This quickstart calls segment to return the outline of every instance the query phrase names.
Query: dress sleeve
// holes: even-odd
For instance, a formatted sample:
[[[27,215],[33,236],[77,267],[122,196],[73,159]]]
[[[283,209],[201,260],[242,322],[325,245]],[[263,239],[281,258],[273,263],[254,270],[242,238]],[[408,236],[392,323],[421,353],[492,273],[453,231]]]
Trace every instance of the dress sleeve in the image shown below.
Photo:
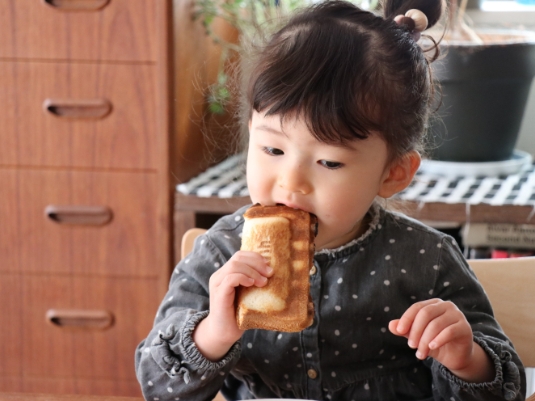
[[[193,250],[175,269],[170,280],[169,289],[158,310],[153,327],[146,339],[141,342],[137,348],[135,358],[136,373],[145,399],[149,401],[179,400],[212,400],[223,384],[225,377],[238,360],[241,348],[239,342],[235,343],[224,358],[217,362],[211,362],[200,353],[192,339],[192,334],[198,323],[208,315],[209,303],[208,284],[211,274],[226,262],[229,249],[222,251],[213,244],[210,231],[196,239]]]
[[[431,358],[427,359],[426,363],[432,370],[434,384],[433,388],[435,400],[480,400],[484,401],[503,400],[524,400],[526,387],[524,368],[512,344],[496,321],[489,301],[481,285],[468,265],[456,243],[449,237],[445,237],[442,241],[434,292],[437,297],[454,303],[465,315],[472,328],[475,342],[480,345],[489,356],[494,364],[496,374],[492,381],[483,383],[471,383],[461,380],[450,372],[447,368]]]

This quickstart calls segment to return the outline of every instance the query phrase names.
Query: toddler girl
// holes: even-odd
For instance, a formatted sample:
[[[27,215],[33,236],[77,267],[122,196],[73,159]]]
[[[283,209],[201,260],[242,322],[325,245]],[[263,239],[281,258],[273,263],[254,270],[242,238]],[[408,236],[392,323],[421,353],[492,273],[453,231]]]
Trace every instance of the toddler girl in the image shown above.
[[[383,209],[374,199],[390,197],[408,186],[420,164],[418,149],[427,122],[433,93],[429,62],[416,42],[424,29],[435,24],[443,11],[442,0],[385,0],[383,18],[342,1],[323,2],[296,14],[265,46],[253,67],[247,97],[249,124],[247,179],[252,202],[265,205],[282,204],[316,214],[319,222],[314,265],[310,272],[310,289],[315,309],[314,324],[299,333],[285,333],[262,330],[239,331],[233,311],[236,286],[264,286],[273,272],[260,254],[239,250],[245,208],[219,220],[207,233],[196,240],[194,250],[177,266],[148,338],[140,344],[136,354],[137,372],[146,400],[211,400],[219,390],[229,400],[260,398],[296,398],[316,400],[523,400],[526,382],[521,361],[494,318],[489,302],[453,239],[406,216]]]

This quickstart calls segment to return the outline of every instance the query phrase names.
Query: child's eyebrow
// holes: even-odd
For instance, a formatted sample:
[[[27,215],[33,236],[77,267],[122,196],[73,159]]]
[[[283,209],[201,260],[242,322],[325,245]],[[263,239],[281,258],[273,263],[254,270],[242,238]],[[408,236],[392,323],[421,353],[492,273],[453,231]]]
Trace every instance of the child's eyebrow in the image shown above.
[[[287,135],[284,131],[280,131],[271,127],[263,124],[256,127],[257,130],[261,130],[265,131],[278,135],[283,135],[287,137]]]

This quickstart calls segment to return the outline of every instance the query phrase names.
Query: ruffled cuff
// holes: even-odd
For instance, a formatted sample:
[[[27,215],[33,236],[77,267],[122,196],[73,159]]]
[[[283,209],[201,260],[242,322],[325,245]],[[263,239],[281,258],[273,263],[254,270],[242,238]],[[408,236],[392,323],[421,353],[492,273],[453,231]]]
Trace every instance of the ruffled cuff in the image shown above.
[[[190,382],[193,371],[201,374],[209,370],[212,375],[217,371],[222,372],[230,369],[223,369],[231,362],[236,361],[241,352],[241,347],[240,342],[235,343],[223,359],[217,362],[210,361],[203,356],[197,348],[192,338],[192,334],[198,323],[208,315],[208,311],[203,311],[191,315],[186,321],[181,331],[172,324],[168,326],[165,332],[159,331],[158,336],[151,342],[150,352],[153,358],[162,370],[166,372],[169,377],[181,377],[186,384]],[[174,350],[181,352],[174,352]]]
[[[442,375],[448,380],[456,385],[462,390],[469,392],[473,394],[480,391],[487,391],[492,393],[509,401],[516,398],[521,389],[521,381],[520,372],[518,367],[513,360],[512,354],[504,348],[501,342],[493,342],[489,339],[485,340],[474,335],[474,340],[491,358],[494,364],[496,374],[494,379],[490,382],[478,383],[470,383],[463,380],[452,374],[445,366],[441,365],[439,369]]]
[[[192,333],[201,320],[207,317],[209,311],[203,311],[192,315],[189,318],[184,324],[180,338],[180,347],[188,363],[200,371],[219,371],[233,361],[237,361],[241,352],[241,342],[237,341],[222,359],[216,362],[211,361],[207,359],[201,354],[193,340]]]

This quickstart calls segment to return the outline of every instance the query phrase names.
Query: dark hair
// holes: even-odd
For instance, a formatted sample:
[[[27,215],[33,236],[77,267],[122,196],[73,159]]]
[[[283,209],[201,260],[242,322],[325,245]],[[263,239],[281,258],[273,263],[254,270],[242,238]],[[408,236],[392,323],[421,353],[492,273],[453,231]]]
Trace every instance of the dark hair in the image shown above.
[[[403,14],[410,9],[418,9],[425,13],[431,26],[437,22],[443,10],[443,0],[385,0],[383,18],[345,1],[331,0],[309,7],[294,15],[284,27],[274,34],[259,54],[252,68],[245,100],[249,119],[253,110],[270,115],[280,115],[282,120],[289,116],[303,117],[315,138],[326,143],[343,143],[357,138],[364,139],[375,131],[387,142],[391,158],[403,155],[407,151],[419,148],[429,116],[434,93],[430,64],[438,56],[438,46],[433,46],[435,54],[429,61],[425,53],[412,37],[407,26],[399,25],[393,20],[396,15]]]

